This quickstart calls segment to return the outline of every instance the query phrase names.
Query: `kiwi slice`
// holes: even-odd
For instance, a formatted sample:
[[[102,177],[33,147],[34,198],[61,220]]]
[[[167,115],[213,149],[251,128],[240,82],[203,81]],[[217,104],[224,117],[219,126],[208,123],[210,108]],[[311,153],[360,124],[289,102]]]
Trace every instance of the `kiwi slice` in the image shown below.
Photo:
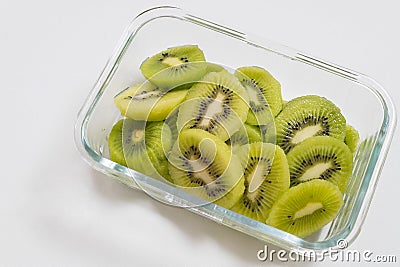
[[[195,82],[202,78],[206,72],[205,56],[200,48],[196,45],[187,45],[183,46],[180,46],[169,48],[147,59],[141,64],[140,69],[145,77],[153,83],[161,87],[171,88],[172,89],[180,85]]]
[[[245,188],[240,199],[231,209],[234,211],[264,223],[268,216],[273,203],[288,189],[290,181],[288,164],[285,153],[280,147],[269,143],[256,142],[242,146],[239,155],[244,171],[244,182]]]
[[[256,142],[263,142],[260,128],[257,126],[250,125],[246,124],[243,124],[237,132],[233,134],[229,140],[227,140],[227,144],[231,146],[234,152],[238,149],[243,145]]]
[[[162,122],[152,122],[138,121],[127,118],[119,121],[113,126],[108,139],[108,146],[111,160],[132,169],[154,178],[170,180],[168,168],[168,163],[165,152],[171,150],[171,132],[168,126]]]
[[[346,125],[346,134],[344,142],[349,148],[352,153],[354,153],[358,145],[360,137],[358,132],[355,128],[350,125]]]
[[[135,85],[124,90],[114,97],[114,102],[117,108],[120,110],[121,114],[135,120],[158,121],[164,120],[169,113],[173,110],[175,106],[179,105],[185,98],[187,90],[168,91],[168,90],[157,87],[149,82]]]
[[[179,130],[183,128],[196,128],[205,130],[219,137],[225,141],[238,130],[246,119],[248,111],[247,98],[247,93],[235,76],[225,71],[219,72],[212,72],[205,75],[202,80],[192,86],[187,93],[185,101],[180,106],[177,123]]]
[[[206,63],[206,73],[213,72],[227,71],[226,70],[226,69],[220,65],[215,63],[207,62]]]
[[[317,179],[327,180],[338,186],[342,193],[345,189],[352,171],[353,162],[352,159],[352,154],[349,149],[344,143],[335,138],[327,136],[318,136],[309,138],[292,149],[287,155],[287,159],[289,163],[291,186],[293,186],[310,180]]]
[[[331,183],[326,181],[318,179],[303,183],[288,190],[276,201],[271,210],[268,218],[266,222],[269,225],[287,232],[302,238],[307,236],[315,232],[334,219],[343,203],[342,195],[338,187]]]
[[[279,113],[282,107],[281,85],[268,71],[260,67],[251,66],[249,67],[243,67],[239,68],[235,71],[235,75],[246,89],[249,96],[250,111],[248,114],[246,122],[253,125],[265,125],[271,122],[273,118]]]
[[[310,137],[315,136],[330,136],[342,141],[344,140],[345,134],[346,121],[340,110],[336,105],[326,98],[314,95],[309,95],[296,98],[288,102],[285,107],[275,119],[276,127],[276,140],[278,145],[287,153],[298,144]]]
[[[229,209],[239,198],[244,189],[244,185],[242,176],[243,174],[239,159],[232,153],[229,147],[219,138],[201,129],[185,129],[179,133],[179,137],[168,157],[169,163],[169,172],[175,184],[184,190],[209,202],[214,202],[216,204]]]

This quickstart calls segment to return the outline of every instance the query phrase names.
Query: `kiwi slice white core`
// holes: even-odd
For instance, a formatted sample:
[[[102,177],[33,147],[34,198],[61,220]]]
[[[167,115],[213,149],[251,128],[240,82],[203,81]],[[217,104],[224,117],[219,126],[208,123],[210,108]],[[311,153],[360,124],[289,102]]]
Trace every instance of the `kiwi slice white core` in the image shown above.
[[[304,128],[296,133],[295,134],[292,139],[291,142],[295,144],[297,144],[305,140],[306,139],[315,135],[322,130],[323,130],[323,127],[319,124],[315,124],[317,125],[311,125],[307,127]]]
[[[252,171],[253,172],[246,177],[248,182],[249,182],[248,193],[247,195],[250,200],[254,201],[258,194],[258,189],[262,184],[266,178],[269,172],[269,170],[265,171],[265,165],[263,164],[257,164]]]
[[[161,61],[163,61],[163,63],[167,64],[167,65],[172,67],[173,66],[177,66],[182,64],[183,62],[179,58],[173,57],[167,57]]]
[[[209,127],[212,122],[213,118],[217,118],[219,114],[220,115],[223,115],[225,111],[224,106],[224,101],[227,96],[224,95],[220,93],[218,93],[212,101],[213,102],[209,103],[207,107],[203,117],[199,123],[200,128],[201,127]],[[209,102],[209,99],[204,100]]]
[[[203,171],[196,172],[193,174],[194,178],[200,179],[203,180],[206,185],[210,184],[215,181],[214,180],[215,178],[213,176],[209,175],[209,173],[205,170],[201,170]],[[203,167],[202,165],[201,167]]]
[[[297,211],[294,215],[293,219],[296,219],[301,218],[305,216],[310,215],[316,211],[322,208],[323,208],[323,204],[319,202],[309,202],[301,209]]]
[[[200,158],[197,157],[193,155],[192,154],[189,158],[188,163],[189,166],[191,171],[193,172],[193,176],[194,178],[203,180],[205,184],[208,184],[213,182],[215,178],[214,178],[210,175],[206,169],[209,165],[209,164]]]
[[[333,167],[332,163],[330,162],[322,162],[312,166],[305,171],[298,179],[300,181],[306,181],[314,179],[319,178],[324,172]]]
[[[246,89],[249,96],[250,104],[252,108],[253,109],[257,109],[257,107],[263,106],[267,106],[267,104],[264,97],[261,92],[260,89],[255,86],[257,85],[250,85],[246,83],[245,86]],[[262,101],[263,100],[265,101]]]
[[[143,140],[144,136],[144,130],[140,129],[136,129],[132,131],[131,139],[134,143],[141,142],[139,141]]]
[[[155,98],[160,97],[165,93],[159,90],[155,90],[153,91],[143,91],[133,96],[129,96],[125,97],[125,99],[142,100],[143,100],[150,98]]]

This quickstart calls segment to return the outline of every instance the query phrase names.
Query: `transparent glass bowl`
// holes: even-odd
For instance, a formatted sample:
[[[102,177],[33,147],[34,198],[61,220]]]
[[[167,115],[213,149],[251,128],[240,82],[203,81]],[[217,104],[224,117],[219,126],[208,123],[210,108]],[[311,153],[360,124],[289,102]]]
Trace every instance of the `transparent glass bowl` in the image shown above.
[[[344,239],[349,243],[353,241],[360,231],[364,219],[367,213],[393,134],[396,122],[395,110],[391,99],[381,86],[365,75],[332,64],[268,40],[219,25],[189,14],[179,8],[169,7],[157,7],[146,11],[138,15],[127,28],[114,52],[89,95],[85,103],[79,112],[75,130],[76,144],[84,160],[97,170],[117,179],[130,186],[147,192],[158,200],[178,206],[189,206],[188,210],[277,246],[300,253],[308,251],[318,252],[330,248],[338,247],[338,241]],[[233,68],[249,65],[257,65],[266,68],[281,82],[284,100],[311,93],[327,97],[340,107],[349,124],[360,131],[361,143],[355,154],[355,162],[351,179],[344,196],[344,204],[334,221],[312,236],[303,239],[258,222],[211,203],[203,206],[195,206],[202,201],[169,185],[108,160],[107,137],[116,121],[120,119],[120,113],[114,106],[113,97],[123,89],[143,79],[139,67],[144,59],[166,48],[185,44],[196,44],[205,51],[207,60]]]

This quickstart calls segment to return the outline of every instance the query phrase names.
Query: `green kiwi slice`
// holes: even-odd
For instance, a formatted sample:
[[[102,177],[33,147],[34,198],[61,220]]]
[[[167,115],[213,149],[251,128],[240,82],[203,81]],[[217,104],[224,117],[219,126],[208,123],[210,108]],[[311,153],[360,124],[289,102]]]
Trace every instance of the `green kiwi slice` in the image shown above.
[[[149,58],[148,58],[141,64],[140,69],[145,77],[153,83],[161,87],[170,88],[172,89],[180,85],[195,82],[202,78],[206,72],[205,58],[201,49],[196,45],[186,45],[169,48]]]
[[[295,147],[287,154],[287,158],[289,165],[291,185],[292,186],[314,179],[320,179],[329,181],[338,186],[342,193],[345,189],[353,168],[352,154],[349,149],[344,143],[335,138],[327,136],[318,136],[309,138]]]
[[[148,82],[135,85],[124,90],[114,97],[114,103],[120,111],[122,115],[135,120],[158,121],[164,120],[169,113],[173,110],[175,106],[179,105],[185,98],[187,90],[183,90],[169,91],[165,89],[162,89]]]
[[[360,137],[358,132],[355,128],[350,125],[346,125],[346,134],[344,142],[349,148],[352,153],[354,153],[357,148],[359,141]]]
[[[266,222],[269,225],[297,236],[303,238],[315,232],[334,219],[343,203],[342,195],[338,187],[333,184],[323,180],[314,180],[297,185],[289,189],[276,201],[271,210],[268,218]]]
[[[254,125],[265,125],[271,122],[275,116],[279,113],[282,107],[281,85],[268,71],[260,67],[251,66],[249,67],[243,67],[239,68],[235,71],[235,75],[246,89],[249,96],[250,111],[247,118],[246,123]]]
[[[226,69],[220,65],[215,63],[207,62],[206,63],[206,73],[213,72],[227,71],[226,70]]]
[[[237,131],[246,119],[248,111],[247,98],[247,93],[235,76],[225,71],[219,72],[212,72],[205,75],[202,80],[192,86],[189,90],[184,101],[181,105],[179,109],[177,124],[179,130],[185,128],[195,128],[205,130],[219,137],[225,141]]]
[[[239,155],[244,171],[244,181],[245,189],[242,193],[241,197],[238,201],[232,208],[233,211],[249,217],[264,223],[268,216],[273,203],[280,197],[282,193],[289,189],[289,169],[285,154],[281,148],[273,144],[257,142],[242,146]]]
[[[230,208],[239,198],[244,189],[242,168],[239,160],[231,151],[229,147],[219,138],[201,129],[185,129],[179,133],[179,137],[168,157],[169,163],[169,172],[173,182],[183,190],[201,198],[208,202],[212,202],[226,208]]]
[[[298,144],[310,137],[315,136],[330,136],[342,141],[344,140],[345,134],[346,121],[340,110],[336,105],[326,98],[314,95],[309,95],[296,98],[288,102],[285,107],[275,119],[276,127],[276,140],[278,145],[287,153]]]
[[[249,125],[245,123],[241,126],[239,130],[232,135],[230,139],[225,142],[232,147],[233,151],[235,151],[241,147],[243,145],[256,142],[261,142],[263,141],[260,128],[257,126]]]
[[[168,126],[162,122],[152,122],[138,121],[127,118],[119,121],[113,126],[108,139],[108,146],[111,160],[115,162],[154,178],[170,180],[168,168],[168,163],[165,152],[171,150],[171,132]]]

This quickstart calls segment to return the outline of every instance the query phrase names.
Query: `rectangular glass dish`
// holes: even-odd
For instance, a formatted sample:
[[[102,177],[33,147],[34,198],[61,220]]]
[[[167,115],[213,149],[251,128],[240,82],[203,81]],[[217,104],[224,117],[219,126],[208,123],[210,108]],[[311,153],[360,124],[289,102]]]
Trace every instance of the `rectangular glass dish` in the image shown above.
[[[189,206],[188,210],[277,246],[300,253],[311,250],[315,252],[337,247],[340,240],[345,239],[347,243],[351,243],[359,233],[369,207],[393,134],[396,122],[395,110],[392,101],[382,87],[373,80],[361,74],[327,62],[263,38],[246,34],[208,21],[189,14],[179,8],[169,7],[157,7],[146,11],[138,15],[127,28],[79,113],[75,129],[75,141],[83,159],[98,171],[115,178],[133,188],[144,190],[163,202],[179,206]],[[123,89],[144,79],[140,72],[139,67],[144,59],[166,48],[185,44],[196,44],[205,51],[207,60],[234,68],[253,65],[262,66],[273,74],[281,82],[283,99],[291,99],[300,95],[315,94],[326,97],[339,106],[348,122],[359,131],[361,143],[355,153],[353,172],[348,186],[344,194],[344,204],[334,221],[312,236],[305,238],[300,238],[251,219],[211,203],[200,206],[195,205],[203,201],[178,189],[109,160],[107,145],[107,138],[115,122],[121,118],[120,112],[114,105],[113,98]],[[368,102],[368,117],[364,112]]]

